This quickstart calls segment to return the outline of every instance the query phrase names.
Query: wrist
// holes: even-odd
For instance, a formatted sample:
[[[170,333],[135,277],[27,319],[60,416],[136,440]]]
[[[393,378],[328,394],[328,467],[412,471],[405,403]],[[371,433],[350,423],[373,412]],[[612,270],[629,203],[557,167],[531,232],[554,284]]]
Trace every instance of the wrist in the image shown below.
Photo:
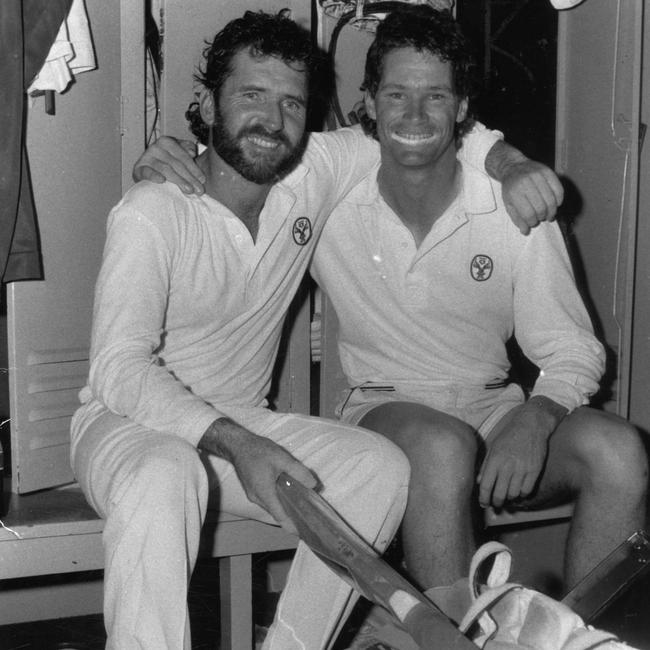
[[[485,169],[490,176],[502,184],[512,170],[518,165],[527,161],[528,159],[523,153],[499,139],[492,147],[486,156],[485,165]]]
[[[233,463],[237,453],[237,449],[245,440],[248,431],[231,419],[227,417],[221,417],[214,420],[205,431],[198,444],[198,448],[229,461]]]
[[[568,409],[545,395],[534,395],[526,403],[529,408],[534,409],[543,414],[546,418],[550,419],[555,428],[568,413]]]

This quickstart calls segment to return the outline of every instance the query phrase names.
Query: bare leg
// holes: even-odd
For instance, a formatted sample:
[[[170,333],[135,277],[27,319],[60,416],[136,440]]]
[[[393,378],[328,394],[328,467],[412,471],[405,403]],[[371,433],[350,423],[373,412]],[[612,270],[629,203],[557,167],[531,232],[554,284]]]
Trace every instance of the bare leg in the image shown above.
[[[526,502],[526,506],[539,507],[564,500],[574,500],[575,506],[565,556],[565,585],[568,589],[583,577],[634,531],[645,525],[647,478],[648,471],[646,452],[637,430],[625,420],[612,414],[582,407],[565,418],[550,438],[548,459],[535,496]]]
[[[383,434],[403,450],[411,465],[411,477],[406,511],[402,525],[402,535],[406,564],[411,576],[423,589],[451,584],[468,573],[470,559],[475,547],[471,508],[473,494],[477,445],[477,437],[473,429],[458,419],[420,404],[401,402],[393,402],[379,405],[363,418],[360,425]]]

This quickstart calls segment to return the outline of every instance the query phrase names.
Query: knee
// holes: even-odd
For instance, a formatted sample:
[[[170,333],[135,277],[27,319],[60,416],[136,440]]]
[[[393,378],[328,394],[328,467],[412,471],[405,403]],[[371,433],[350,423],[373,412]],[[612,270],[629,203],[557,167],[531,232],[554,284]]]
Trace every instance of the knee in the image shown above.
[[[166,494],[172,495],[177,494],[181,495],[191,493],[207,497],[208,487],[207,475],[197,450],[191,445],[177,436],[163,436],[150,447],[140,460],[136,467],[137,480],[143,490],[155,493],[159,499],[164,500]]]
[[[365,467],[363,473],[367,475],[371,474],[382,480],[389,491],[397,491],[408,485],[411,473],[409,460],[399,447],[379,434],[374,434],[372,443],[367,446],[363,453],[363,458],[362,462]]]
[[[326,496],[341,507],[344,503],[351,507],[353,502],[358,499],[367,503],[368,497],[372,497],[373,501],[388,503],[392,502],[400,495],[406,494],[410,477],[410,465],[404,453],[392,442],[379,434],[368,431],[355,431],[354,436],[347,436],[339,440],[335,454],[337,460],[335,469],[327,474]]]
[[[639,432],[633,425],[621,418],[610,414],[599,413],[591,421],[588,428],[581,437],[581,442],[583,462],[587,469],[587,481],[607,486],[631,494],[645,492],[647,488],[648,472],[648,462],[646,449]]]
[[[473,485],[478,447],[478,439],[474,430],[462,421],[451,418],[434,424],[412,420],[405,423],[402,439],[406,441],[403,447],[411,464],[412,480],[419,476],[424,476],[428,483],[435,484],[443,483],[448,486]]]

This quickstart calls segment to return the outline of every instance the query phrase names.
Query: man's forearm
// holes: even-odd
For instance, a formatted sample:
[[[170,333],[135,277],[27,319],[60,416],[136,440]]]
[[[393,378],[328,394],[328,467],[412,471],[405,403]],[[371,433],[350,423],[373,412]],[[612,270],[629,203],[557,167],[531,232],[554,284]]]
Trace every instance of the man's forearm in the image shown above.
[[[494,179],[500,182],[503,182],[514,165],[528,161],[527,157],[517,149],[502,140],[498,140],[491,148],[488,153],[485,160],[485,168],[488,174]]]
[[[199,449],[224,459],[233,464],[237,447],[244,443],[246,437],[254,435],[226,416],[214,420],[210,425],[201,438],[198,444]]]

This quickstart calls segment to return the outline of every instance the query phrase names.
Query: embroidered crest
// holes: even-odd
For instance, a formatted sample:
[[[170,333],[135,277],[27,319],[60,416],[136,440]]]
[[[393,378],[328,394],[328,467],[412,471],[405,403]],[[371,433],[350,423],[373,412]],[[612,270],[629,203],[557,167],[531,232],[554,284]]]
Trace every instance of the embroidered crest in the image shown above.
[[[488,280],[491,277],[494,267],[492,259],[486,255],[479,254],[474,256],[471,262],[470,269],[471,275],[473,279],[480,282]]]
[[[295,221],[292,229],[292,233],[295,243],[301,246],[306,245],[311,238],[312,234],[312,228],[310,220],[306,217],[300,217]]]

